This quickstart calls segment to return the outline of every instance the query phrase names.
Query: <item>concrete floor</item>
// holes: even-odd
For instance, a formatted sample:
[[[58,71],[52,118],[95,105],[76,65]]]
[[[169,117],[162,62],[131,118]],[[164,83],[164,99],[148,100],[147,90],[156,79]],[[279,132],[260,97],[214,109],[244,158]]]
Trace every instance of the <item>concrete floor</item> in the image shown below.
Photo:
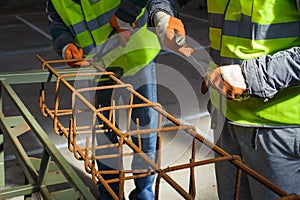
[[[38,6],[27,9],[3,10],[0,15],[0,28],[1,32],[0,37],[0,73],[5,72],[9,72],[33,70],[38,70],[42,67],[34,55],[39,54],[46,59],[60,59],[53,50],[51,45],[51,41],[47,24],[47,18],[43,7]],[[199,73],[199,66],[189,64],[188,60],[182,58],[178,56],[167,54],[160,54],[156,60],[157,72],[158,91],[159,101],[166,111],[185,123],[194,125],[198,130],[204,134],[211,140],[212,136],[209,126],[209,117],[205,107],[209,96],[200,94],[201,77]],[[83,172],[83,168],[82,163],[77,161],[73,156],[66,148],[66,139],[53,134],[52,121],[42,116],[38,108],[39,84],[29,84],[27,85],[18,85],[14,87],[21,99],[44,129],[58,149],[59,149],[97,197],[97,186],[93,184],[89,176]],[[185,24],[187,34],[197,51],[197,57],[200,57],[204,62],[209,60],[206,50],[209,44],[208,41],[207,18],[205,10],[200,10],[198,6],[203,5],[203,1],[196,1],[183,9],[181,17]],[[197,168],[196,174],[197,190],[197,194],[196,199],[208,199],[212,200],[217,199],[214,171],[214,165],[209,165]],[[185,162],[189,157],[189,147],[191,143],[190,139],[180,140],[170,140],[166,137],[165,149],[163,157],[166,161],[163,163],[166,165]],[[22,184],[23,179],[18,178],[23,176],[9,147],[8,144],[4,144],[5,155],[6,181],[7,187],[15,185]],[[41,147],[35,138],[26,135],[23,139],[26,151],[31,155],[37,155],[41,153]],[[168,198],[177,199],[183,198],[169,186],[163,179],[161,182],[160,197],[163,200]],[[170,173],[181,184],[185,185],[187,182],[187,171],[182,171]],[[212,157],[212,151],[200,145],[201,149],[197,155],[197,158],[202,159]],[[18,112],[8,103],[4,102],[6,112],[12,114]],[[126,183],[126,194],[130,191],[133,186],[132,180]],[[165,73],[164,69],[172,69],[172,73]]]

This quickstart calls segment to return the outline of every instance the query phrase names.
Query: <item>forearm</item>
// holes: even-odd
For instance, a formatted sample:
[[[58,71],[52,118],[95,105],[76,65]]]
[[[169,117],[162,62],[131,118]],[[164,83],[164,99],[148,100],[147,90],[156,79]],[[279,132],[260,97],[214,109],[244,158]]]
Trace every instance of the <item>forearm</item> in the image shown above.
[[[125,22],[129,23],[133,23],[135,21],[137,16],[139,15],[143,8],[145,8],[148,2],[148,0],[122,0],[119,7],[116,12],[115,14],[117,17]]]
[[[250,95],[262,98],[271,98],[281,89],[300,84],[300,47],[295,47],[284,51],[280,51],[272,56],[269,55],[261,56],[257,58],[246,60],[242,63],[242,70],[244,74],[247,86],[249,89],[249,93]]]
[[[147,4],[149,0],[126,0],[142,8],[146,7]]]
[[[153,17],[154,19],[154,14],[159,11],[162,11],[174,17],[178,17],[179,12],[182,7],[192,1],[193,0],[150,0],[148,5],[147,8],[147,9],[149,13],[149,22],[150,26],[154,26]]]
[[[58,53],[56,54],[62,55],[62,50],[66,44],[67,45],[69,43],[75,43],[72,35],[69,30],[65,25],[60,17],[56,11],[51,1],[48,1],[47,8],[46,13],[47,11],[49,24],[50,33],[52,37],[53,45],[54,50]]]
[[[55,37],[53,37],[53,47],[56,53],[61,56],[62,55],[62,51],[65,46],[70,43],[76,44],[75,43],[75,42],[72,35],[66,29],[62,29],[59,27],[55,27],[55,26],[51,28],[51,35],[55,35]],[[56,34],[59,33],[60,31],[60,34]],[[56,33],[53,33],[54,32]]]

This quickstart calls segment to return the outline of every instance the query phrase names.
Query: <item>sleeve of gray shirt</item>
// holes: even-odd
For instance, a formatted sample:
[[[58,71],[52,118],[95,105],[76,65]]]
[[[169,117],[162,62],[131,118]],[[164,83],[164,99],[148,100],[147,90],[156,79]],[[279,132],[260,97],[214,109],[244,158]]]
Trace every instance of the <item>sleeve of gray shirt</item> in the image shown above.
[[[244,74],[247,86],[249,90],[249,95],[267,99],[272,97],[280,90],[291,86],[300,85],[300,47],[294,47],[283,51],[280,51],[271,56],[272,55],[266,55],[255,58],[248,60],[244,60],[241,66]]]
[[[155,13],[159,11],[165,12],[166,13],[177,18],[181,8],[185,5],[186,5],[193,0],[150,0],[148,4],[147,8],[149,15],[149,24],[150,26],[154,26],[153,18]]]
[[[61,56],[62,56],[62,50],[66,44],[70,43],[74,43],[75,45],[74,37],[57,12],[54,7],[51,1],[47,1],[46,8],[46,12],[48,16],[48,20],[50,32],[52,39],[53,43],[53,47],[57,54]]]

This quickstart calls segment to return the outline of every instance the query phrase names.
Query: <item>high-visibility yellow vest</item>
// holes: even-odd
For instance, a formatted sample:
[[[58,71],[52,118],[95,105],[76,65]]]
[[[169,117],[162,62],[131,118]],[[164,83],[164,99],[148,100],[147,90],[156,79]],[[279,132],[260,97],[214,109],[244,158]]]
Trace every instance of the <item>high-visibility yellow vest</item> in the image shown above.
[[[240,64],[242,60],[249,59],[267,54],[271,55],[279,51],[287,49],[296,46],[300,46],[300,19],[295,1],[277,0],[265,0],[261,1],[249,0],[210,0],[208,3],[209,22],[210,53],[216,65]],[[237,123],[251,125],[281,125],[300,124],[300,86],[294,86],[282,90],[276,94],[273,98],[266,102],[262,99],[258,98],[253,98],[243,101],[234,101],[221,98],[215,90],[211,91],[211,97],[213,105],[222,110],[225,116],[230,120]]]
[[[89,0],[81,0],[81,5],[73,2],[72,0],[52,0],[53,5],[65,24],[73,35],[77,46],[81,47],[86,55],[93,51],[98,45],[102,45],[107,40],[109,35],[112,31],[112,28],[109,23],[110,18],[112,17],[120,4],[120,0],[102,0],[91,4]],[[126,43],[126,47],[119,46],[115,48],[102,58],[106,66],[106,67],[113,66],[118,66],[123,68],[126,75],[132,75],[151,62],[160,51],[160,45],[157,36],[152,32],[147,29],[147,15],[144,8],[137,18],[138,27],[136,31],[131,35],[131,39]]]

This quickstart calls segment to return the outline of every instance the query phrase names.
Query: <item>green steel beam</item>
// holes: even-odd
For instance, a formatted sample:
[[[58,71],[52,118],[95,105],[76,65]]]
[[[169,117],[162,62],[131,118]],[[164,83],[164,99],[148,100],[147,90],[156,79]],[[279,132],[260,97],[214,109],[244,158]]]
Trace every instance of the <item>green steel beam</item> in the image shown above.
[[[45,196],[50,196],[50,194],[47,188],[38,186],[37,187],[35,179],[36,180],[38,176],[38,173],[35,167],[30,160],[25,151],[22,145],[19,141],[17,137],[20,133],[19,134],[17,130],[21,130],[20,129],[12,130],[11,127],[12,125],[7,122],[11,122],[11,120],[6,120],[6,118],[1,111],[0,116],[0,127],[8,137],[8,141],[11,143],[10,146],[14,153],[26,178],[31,185],[35,188],[30,188],[33,190],[38,187],[40,192]],[[20,196],[21,195],[29,195],[26,193],[21,193],[25,190],[20,190],[18,193],[14,192],[10,193],[11,190],[3,190],[11,196],[14,195]],[[0,191],[0,199],[5,199],[3,196],[3,192],[1,189]],[[18,188],[15,188],[11,191],[18,190]],[[11,119],[11,116],[7,118]],[[27,190],[25,191],[31,190],[27,188]],[[28,187],[30,186],[29,184]]]
[[[39,140],[43,146],[45,151],[49,154],[69,182],[82,198],[89,200],[95,199],[91,192],[88,188],[83,182],[70,165],[62,155],[51,141],[51,140],[29,111],[15,92],[9,83],[15,83],[16,77],[6,76],[5,80],[0,80],[1,82],[2,89],[4,89],[26,122]],[[18,141],[16,141],[11,129],[9,124],[5,120],[5,116],[1,111],[0,120],[1,129],[5,130],[8,135],[10,135],[10,139],[14,142],[17,149],[17,155],[25,164],[24,168],[29,167],[27,174],[30,179],[29,182],[36,182],[38,175],[35,170],[34,167],[27,156],[23,148],[20,147]],[[43,192],[47,193],[47,191],[42,187],[40,192],[43,193]],[[45,199],[51,198],[46,194]],[[48,167],[41,167],[46,169]],[[32,84],[32,78],[30,82]],[[25,77],[29,78],[28,76]],[[1,198],[1,191],[0,196]],[[41,79],[38,80],[41,81]]]
[[[49,171],[50,161],[51,159],[49,155],[45,150],[44,148],[42,155],[42,161],[44,162],[41,162],[39,172],[39,176],[37,182],[38,185],[44,185],[46,181],[47,175]]]
[[[10,188],[1,190],[0,197],[0,199],[7,199],[16,197],[21,196],[28,195],[39,192],[40,188],[32,184],[26,184],[28,185],[17,186]]]
[[[65,200],[63,199],[67,200],[69,199],[72,200],[70,199],[74,200],[78,199],[78,195],[76,194],[74,190],[70,189],[66,189],[68,190],[53,192],[52,199],[50,200]]]
[[[49,186],[54,185],[66,183],[68,182],[67,180],[55,163],[52,161],[50,161],[49,170],[45,184],[45,185]],[[32,163],[35,167],[35,169],[39,169],[41,164],[41,159],[36,158],[32,157],[28,158],[30,159]]]
[[[53,75],[47,70],[41,71],[43,70],[34,70],[30,71],[10,72],[1,73],[0,75],[0,79],[5,80],[10,84],[21,84],[32,83],[51,82],[56,81],[56,77]],[[73,73],[84,73],[95,72],[95,69],[88,67],[85,68],[71,69],[70,68],[57,70],[57,72],[61,75]],[[66,78],[66,80],[85,80],[91,79],[95,78],[91,76],[83,77],[78,76],[76,77],[70,78]]]
[[[10,126],[14,127],[19,125],[25,122],[24,118],[19,116],[7,116],[9,117],[5,117],[5,118],[6,124],[7,122]]]
[[[28,156],[20,142],[17,137],[18,133],[17,132],[12,130],[11,127],[11,123],[10,125],[6,119],[6,118],[2,112],[0,114],[0,127],[1,129],[5,134],[8,138],[9,145],[10,145],[23,171],[29,182],[29,183],[33,184],[36,180],[36,178],[38,174],[34,167],[29,160]]]

